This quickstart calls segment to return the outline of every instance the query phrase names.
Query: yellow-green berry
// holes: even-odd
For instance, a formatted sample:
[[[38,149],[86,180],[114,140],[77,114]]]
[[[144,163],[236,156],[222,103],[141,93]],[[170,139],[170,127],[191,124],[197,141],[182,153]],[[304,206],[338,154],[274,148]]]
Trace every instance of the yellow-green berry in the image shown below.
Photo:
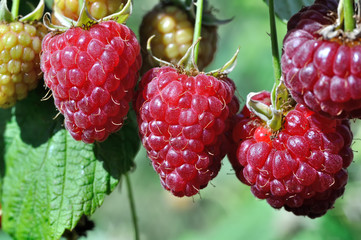
[[[29,91],[33,89],[38,85],[39,77],[41,74],[39,59],[39,55],[41,51],[41,42],[47,31],[45,27],[41,24],[36,22],[30,23],[26,23],[19,21],[8,23],[0,23],[0,108],[5,108],[12,107],[17,101],[26,97]]]
[[[159,4],[144,16],[140,29],[140,40],[142,48],[143,60],[144,59],[142,73],[155,66],[154,61],[148,56],[146,48],[147,41],[153,34],[155,37],[151,43],[151,49],[154,56],[164,60],[175,64],[183,57],[188,49],[192,45],[193,39],[194,27],[194,23],[188,15],[186,11],[176,6]],[[200,70],[204,69],[213,59],[216,48],[217,39],[216,26],[204,26],[203,24],[201,31],[202,39],[200,43],[200,48],[198,60],[198,66]]]
[[[89,12],[94,18],[99,19],[103,18],[107,16],[116,12],[120,8],[121,4],[125,5],[127,1],[125,0],[85,0],[87,4],[87,8]],[[81,7],[78,0],[55,0],[54,3],[53,10],[57,9],[58,12],[66,17],[74,20],[78,19]],[[52,19],[53,23],[60,24],[60,23],[53,14]]]

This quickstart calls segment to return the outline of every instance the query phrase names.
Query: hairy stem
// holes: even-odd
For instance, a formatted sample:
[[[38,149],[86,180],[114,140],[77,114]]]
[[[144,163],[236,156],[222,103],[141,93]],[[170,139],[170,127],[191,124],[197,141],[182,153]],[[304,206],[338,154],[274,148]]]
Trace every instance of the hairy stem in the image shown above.
[[[277,95],[277,89],[280,84],[280,79],[282,74],[281,72],[280,59],[278,46],[277,33],[275,20],[274,5],[274,0],[269,0],[269,13],[270,29],[271,33],[270,34],[271,38],[272,52],[272,57],[274,73],[274,80],[275,82],[271,92],[271,101],[274,108],[278,110],[279,108],[278,104],[276,103]]]
[[[19,14],[19,10],[20,0],[13,0],[12,3],[12,5],[11,12],[14,18],[16,18]]]
[[[274,78],[275,82],[273,88],[271,92],[271,97],[272,107],[271,105],[272,113],[272,118],[266,123],[272,130],[277,131],[281,127],[282,117],[282,106],[283,102],[287,101],[288,96],[287,92],[282,91],[284,86],[281,80],[282,73],[281,68],[279,52],[278,46],[277,33],[275,19],[274,4],[274,0],[269,0],[269,12],[270,28],[271,34],[272,56],[274,72]]]
[[[277,35],[276,25],[275,21],[274,6],[274,0],[269,0],[269,11],[270,25],[271,37],[272,49],[272,53],[274,72],[274,76],[276,84],[277,85],[279,85],[280,77],[281,79],[281,74],[280,59],[278,46]]]
[[[131,210],[132,219],[135,236],[134,238],[135,240],[139,240],[139,231],[137,219],[136,213],[135,204],[132,191],[131,183],[130,178],[128,174],[129,173],[125,174],[126,184],[127,186],[128,198]]]
[[[354,0],[344,0],[344,29],[346,32],[350,32],[354,30],[355,29],[354,8]]]
[[[201,35],[202,20],[203,8],[203,0],[197,0],[196,5],[197,9],[196,14],[196,18],[194,30],[193,40],[193,44],[195,44],[197,42]],[[193,56],[190,56],[186,68],[189,68],[190,66],[197,65],[198,59],[199,43],[195,45],[194,49]]]

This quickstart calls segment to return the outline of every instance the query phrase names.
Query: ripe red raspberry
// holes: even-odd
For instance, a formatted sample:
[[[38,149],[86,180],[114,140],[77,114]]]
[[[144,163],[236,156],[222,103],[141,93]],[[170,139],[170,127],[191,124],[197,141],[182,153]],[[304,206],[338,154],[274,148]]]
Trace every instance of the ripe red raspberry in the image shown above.
[[[72,28],[61,34],[48,34],[43,40],[43,53],[41,57],[41,67],[44,73],[45,83],[52,91],[55,100],[55,104],[65,118],[65,126],[76,140],[81,140],[87,143],[105,140],[109,134],[116,131],[121,127],[129,109],[129,104],[133,95],[133,90],[138,78],[138,71],[141,64],[140,47],[134,34],[127,26],[111,21],[105,21],[94,25],[87,29],[76,27]]]
[[[348,117],[361,117],[361,70],[360,66],[361,62],[361,48],[360,41],[336,37],[328,40],[320,34],[320,31],[335,23],[336,19],[337,1],[317,1],[314,5],[303,9],[302,11],[291,18],[288,24],[288,32],[284,40],[282,60],[282,68],[284,80],[294,99],[298,102],[306,105],[315,112],[319,112],[328,116],[341,118]]]
[[[139,129],[143,144],[152,162],[154,168],[159,175],[163,187],[179,197],[195,195],[201,189],[207,186],[208,182],[216,176],[221,166],[221,161],[225,155],[222,144],[226,142],[225,130],[228,126],[228,119],[238,111],[238,102],[234,95],[235,87],[233,81],[225,77],[219,79],[201,73],[193,75],[182,73],[171,67],[162,67],[149,70],[142,78],[135,106],[137,112]]]
[[[143,66],[144,72],[148,70],[155,65],[151,58],[146,51],[147,41],[153,34],[155,37],[152,41],[151,45],[152,53],[157,57],[168,62],[175,64],[183,57],[188,49],[192,45],[194,28],[194,22],[187,13],[186,11],[179,7],[172,5],[165,5],[161,3],[157,5],[149,12],[144,16],[140,28],[140,42],[141,46],[144,51],[142,51],[144,62]],[[198,68],[202,69],[209,65],[214,56],[217,42],[217,26],[207,26],[203,25],[201,31],[202,37],[199,46]]]
[[[86,0],[87,8],[91,16],[97,19],[100,19],[104,17],[114,13],[119,9],[121,4],[125,4],[127,0]],[[52,19],[53,23],[59,24],[60,23],[56,18],[53,12],[57,11],[64,16],[74,20],[78,19],[81,8],[80,1],[70,0],[54,0]]]
[[[8,23],[4,22],[0,24],[0,94],[0,108],[5,108],[12,107],[17,101],[25,98],[29,91],[36,88],[41,77],[40,64],[40,59],[39,55],[41,50],[41,42],[48,30],[41,24],[37,22],[27,23],[19,21]]]
[[[244,110],[245,115],[241,116],[233,131],[233,141],[238,144],[237,152],[230,159],[238,178],[243,182],[251,186],[251,191],[257,198],[264,199],[274,208],[279,208],[283,207],[297,215],[305,215],[311,218],[322,216],[332,207],[336,199],[342,195],[346,184],[348,175],[346,169],[350,164],[353,158],[353,153],[350,147],[352,136],[348,122],[344,120],[329,119],[309,110],[304,105],[298,104],[286,114],[282,128],[277,132],[273,132],[258,118],[253,114],[247,114],[248,110]],[[265,97],[270,98],[268,94],[262,93]]]

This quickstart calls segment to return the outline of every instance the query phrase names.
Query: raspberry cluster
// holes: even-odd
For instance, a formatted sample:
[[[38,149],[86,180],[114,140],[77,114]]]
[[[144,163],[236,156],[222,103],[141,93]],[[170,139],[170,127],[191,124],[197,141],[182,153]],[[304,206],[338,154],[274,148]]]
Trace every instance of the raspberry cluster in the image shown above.
[[[159,175],[163,187],[171,192],[176,196],[191,196],[197,193],[201,189],[207,186],[208,182],[216,176],[221,166],[221,161],[226,153],[223,144],[226,139],[224,132],[227,127],[228,121],[238,110],[238,102],[234,95],[235,87],[233,81],[227,78],[218,78],[200,73],[195,76],[178,72],[176,68],[168,67],[150,69],[142,78],[136,102],[139,129],[143,144],[152,162],[154,168]]]
[[[227,154],[239,180],[251,187],[251,191],[257,198],[264,199],[273,207],[313,218],[323,216],[334,204],[335,200],[343,194],[348,178],[347,169],[353,160],[353,153],[351,149],[352,135],[347,117],[361,117],[361,41],[339,36],[333,37],[328,28],[337,22],[338,0],[316,0],[314,4],[304,8],[288,21],[288,32],[284,40],[282,59],[282,71],[287,97],[281,96],[282,82],[272,98],[267,91],[254,95],[240,113],[234,82],[227,77],[228,70],[213,71],[207,74],[199,71],[211,62],[216,48],[216,26],[202,26],[202,39],[198,66],[173,66],[183,57],[193,42],[194,23],[189,14],[180,6],[162,2],[144,16],[140,29],[141,46],[145,51],[147,40],[153,35],[152,51],[156,57],[169,62],[167,66],[151,68],[153,64],[144,50],[146,62],[142,70],[152,68],[143,75],[136,93],[135,88],[142,63],[140,47],[135,35],[128,27],[113,20],[88,21],[84,15],[70,29],[46,34],[42,25],[16,22],[0,25],[0,107],[8,107],[26,96],[28,91],[36,87],[39,73],[39,54],[42,50],[40,62],[46,86],[51,89],[55,104],[64,117],[65,127],[75,139],[90,143],[104,140],[112,133],[120,129],[127,114],[132,100],[136,113],[141,140],[164,188],[179,197],[195,195],[209,183],[220,171],[222,158]],[[95,18],[100,19],[115,12],[124,1],[97,0],[85,2],[90,14]],[[80,10],[78,1],[55,0],[54,11],[69,18],[78,19]],[[275,130],[271,125],[278,118],[280,127]],[[231,69],[235,58],[224,66]],[[292,101],[287,91],[292,94]]]
[[[111,21],[104,21],[92,26],[88,29],[77,27],[72,28],[61,34],[48,34],[42,43],[43,53],[41,57],[41,68],[44,73],[45,84],[52,90],[56,106],[65,118],[65,126],[74,139],[90,143],[97,141],[104,141],[109,134],[120,129],[129,109],[129,103],[132,99],[134,90],[138,77],[138,71],[141,65],[140,47],[134,34],[127,26]]]

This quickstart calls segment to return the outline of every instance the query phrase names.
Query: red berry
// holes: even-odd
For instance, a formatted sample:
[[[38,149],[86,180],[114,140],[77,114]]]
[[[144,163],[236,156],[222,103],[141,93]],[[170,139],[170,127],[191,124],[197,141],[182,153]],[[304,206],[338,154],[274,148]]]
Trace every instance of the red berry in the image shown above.
[[[117,131],[121,127],[129,109],[129,103],[133,97],[134,87],[138,78],[138,71],[141,64],[140,47],[134,34],[127,26],[119,24],[113,21],[105,21],[91,26],[88,30],[78,27],[74,27],[61,34],[48,34],[43,40],[43,53],[41,57],[41,66],[46,84],[52,91],[56,106],[65,118],[65,126],[74,139],[89,143],[105,140],[110,133]]]
[[[271,143],[271,137],[272,133],[271,130],[266,127],[262,126],[260,126],[255,130],[254,137],[257,142],[258,142],[262,141],[267,143]]]
[[[352,136],[348,122],[344,120],[328,119],[307,109],[302,104],[298,104],[285,115],[283,127],[277,132],[273,132],[271,138],[268,137],[269,131],[257,116],[244,116],[239,119],[233,131],[235,137],[233,139],[238,146],[236,153],[231,153],[237,159],[231,158],[231,162],[239,179],[249,185],[253,194],[260,199],[265,199],[274,209],[283,207],[287,210],[293,212],[297,215],[304,215],[314,218],[325,214],[333,205],[335,200],[342,195],[347,181],[347,168],[352,160],[353,155],[350,147]]]
[[[328,116],[341,118],[348,117],[361,117],[361,71],[360,64],[361,48],[360,41],[346,38],[334,38],[327,40],[321,35],[319,31],[324,28],[335,23],[336,17],[337,3],[334,1],[317,1],[314,5],[307,7],[290,19],[288,26],[288,32],[284,40],[282,60],[282,68],[284,79],[286,85],[297,102],[304,104],[314,111],[319,112]]]
[[[219,79],[204,74],[190,75],[182,73],[171,67],[163,67],[150,69],[142,78],[136,102],[139,129],[143,144],[152,162],[154,168],[159,175],[164,188],[170,191],[176,196],[191,196],[197,193],[201,189],[207,186],[208,182],[216,176],[221,166],[221,161],[225,155],[223,143],[227,140],[225,131],[229,123],[228,119],[238,111],[238,103],[234,96],[234,85],[230,79],[226,78]]]

